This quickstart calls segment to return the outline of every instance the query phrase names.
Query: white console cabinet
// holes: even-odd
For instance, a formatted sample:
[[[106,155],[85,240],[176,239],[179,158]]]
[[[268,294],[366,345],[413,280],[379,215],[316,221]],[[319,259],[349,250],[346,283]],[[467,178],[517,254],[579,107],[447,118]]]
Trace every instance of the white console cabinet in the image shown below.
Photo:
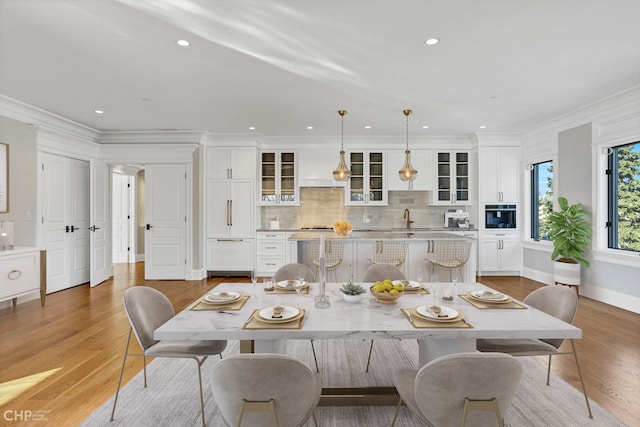
[[[32,293],[39,291],[42,306],[45,302],[45,279],[41,278],[41,272],[45,272],[41,265],[41,260],[44,260],[45,254],[42,250],[42,258],[40,249],[36,248],[18,248],[5,251],[0,251],[0,301],[12,300],[14,307],[17,303],[17,298]]]

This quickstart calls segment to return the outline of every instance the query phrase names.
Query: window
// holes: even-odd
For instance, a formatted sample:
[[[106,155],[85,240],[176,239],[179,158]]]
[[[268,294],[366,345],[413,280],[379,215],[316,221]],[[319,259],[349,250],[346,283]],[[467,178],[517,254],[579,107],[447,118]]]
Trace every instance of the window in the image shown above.
[[[553,162],[550,161],[533,164],[531,171],[531,238],[538,240],[550,240],[548,233],[549,222],[548,220],[549,216],[553,210]]]
[[[607,169],[608,181],[608,248],[640,252],[640,141],[630,144],[614,147],[610,150]]]

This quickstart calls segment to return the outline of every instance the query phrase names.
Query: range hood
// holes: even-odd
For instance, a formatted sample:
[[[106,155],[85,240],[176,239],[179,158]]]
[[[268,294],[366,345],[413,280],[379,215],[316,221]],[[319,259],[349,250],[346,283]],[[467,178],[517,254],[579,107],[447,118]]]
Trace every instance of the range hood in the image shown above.
[[[318,179],[310,178],[303,178],[298,180],[298,186],[304,188],[343,188],[347,185],[345,181],[336,181],[332,179],[324,179],[316,178]]]

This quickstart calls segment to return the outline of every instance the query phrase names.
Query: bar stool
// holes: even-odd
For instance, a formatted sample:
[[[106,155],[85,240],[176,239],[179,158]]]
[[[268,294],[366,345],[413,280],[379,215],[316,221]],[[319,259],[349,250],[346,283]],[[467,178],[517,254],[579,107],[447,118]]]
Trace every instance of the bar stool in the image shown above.
[[[427,253],[426,260],[430,262],[429,275],[430,282],[432,280],[432,276],[436,266],[437,267],[448,269],[450,274],[450,281],[452,278],[452,271],[457,268],[460,272],[460,280],[464,282],[462,268],[468,260],[470,253],[472,242],[467,240],[437,240],[427,242]]]
[[[328,239],[325,243],[325,252],[324,256],[325,260],[325,270],[333,271],[334,277],[334,282],[337,282],[337,270],[342,263],[344,251],[344,244],[340,242],[334,242]],[[315,276],[318,278],[319,269],[320,243],[312,243],[311,248],[311,261],[315,268]]]
[[[389,264],[399,268],[404,264],[407,250],[407,246],[406,243],[382,241],[379,240],[374,242],[373,251],[373,259],[369,258],[369,261],[375,264]]]

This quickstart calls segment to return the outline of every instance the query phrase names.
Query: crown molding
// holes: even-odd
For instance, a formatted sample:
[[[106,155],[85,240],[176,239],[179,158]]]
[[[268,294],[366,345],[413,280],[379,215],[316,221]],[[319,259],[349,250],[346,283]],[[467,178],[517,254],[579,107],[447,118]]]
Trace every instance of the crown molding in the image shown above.
[[[206,135],[206,131],[110,131],[106,132],[100,132],[97,138],[97,142],[104,145],[117,144],[201,144],[205,139]]]

